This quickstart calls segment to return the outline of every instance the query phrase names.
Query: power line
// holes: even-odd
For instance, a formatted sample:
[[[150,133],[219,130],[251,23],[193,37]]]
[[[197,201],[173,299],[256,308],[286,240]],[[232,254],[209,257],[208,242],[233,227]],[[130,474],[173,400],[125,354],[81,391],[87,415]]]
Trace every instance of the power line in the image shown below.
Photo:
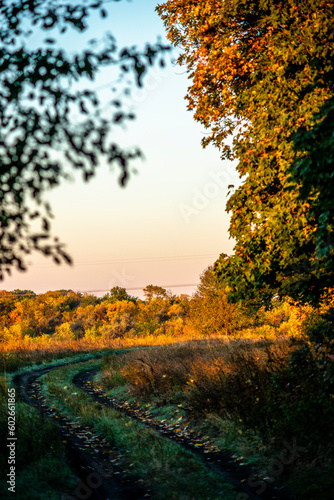
[[[189,284],[186,284],[158,285],[164,288],[175,288],[182,287],[197,286],[200,284],[198,283],[193,283]],[[111,289],[105,290],[106,289],[102,290],[91,290],[81,291],[81,293],[92,293],[109,292],[110,290]],[[142,290],[147,287],[146,286],[134,287],[126,288],[127,291]]]
[[[194,260],[204,258],[217,258],[217,254],[204,254],[202,255],[175,256],[163,257],[152,257],[148,258],[128,259],[99,260],[88,261],[74,262],[74,266],[80,266],[99,265],[112,264],[141,263],[145,263],[166,261],[189,260]],[[31,264],[31,267],[38,268],[47,268],[54,267],[54,265],[46,264]]]
[[[200,283],[190,283],[186,284],[177,284],[157,285],[167,289],[172,288],[191,287],[200,285],[198,284]],[[75,293],[97,293],[108,292],[111,290],[109,289],[100,289],[96,290],[69,290],[74,292]],[[8,291],[8,292],[20,297],[23,296],[33,296],[42,295],[43,293],[39,294],[32,292],[34,293],[16,293],[13,291]],[[147,285],[143,286],[142,286],[126,288],[127,291],[143,290]],[[59,290],[53,290],[56,291],[61,291]],[[0,294],[0,299],[1,297],[1,292]],[[48,292],[43,292],[46,293]]]

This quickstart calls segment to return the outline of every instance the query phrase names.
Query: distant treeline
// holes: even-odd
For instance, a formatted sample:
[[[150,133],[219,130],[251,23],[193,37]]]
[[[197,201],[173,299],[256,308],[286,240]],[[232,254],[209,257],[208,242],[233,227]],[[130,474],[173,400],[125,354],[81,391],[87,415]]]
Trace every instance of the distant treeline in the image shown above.
[[[295,334],[301,310],[286,302],[274,304],[273,309],[269,312],[262,309],[254,314],[244,306],[230,304],[227,299],[227,289],[218,283],[210,267],[202,274],[199,286],[193,296],[183,295],[175,295],[160,286],[149,285],[143,290],[145,299],[141,300],[128,294],[126,289],[116,286],[102,298],[69,290],[49,291],[43,294],[36,294],[31,290],[0,291],[0,338],[2,342],[46,336],[59,340],[125,338],[148,335],[165,335],[178,336],[190,331],[205,335],[213,335],[217,334],[232,335],[241,329],[251,328],[254,333],[266,336],[281,334]]]

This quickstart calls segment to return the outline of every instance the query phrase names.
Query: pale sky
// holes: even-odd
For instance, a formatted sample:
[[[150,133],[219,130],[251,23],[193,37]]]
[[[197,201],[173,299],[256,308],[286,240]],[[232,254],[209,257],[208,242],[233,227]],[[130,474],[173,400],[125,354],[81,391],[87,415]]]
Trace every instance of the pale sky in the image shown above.
[[[171,57],[167,55],[168,69],[152,68],[144,82],[144,89],[136,89],[131,98],[137,117],[125,130],[118,130],[115,136],[121,146],[139,145],[145,155],[145,161],[136,161],[138,175],[132,176],[125,189],[118,186],[116,169],[114,173],[106,166],[102,164],[96,177],[86,184],[78,178],[53,190],[48,197],[54,212],[53,233],[67,244],[66,250],[74,260],[74,266],[58,266],[39,255],[30,258],[32,264],[27,272],[16,272],[0,284],[3,289],[31,289],[38,293],[64,288],[79,291],[95,291],[99,297],[116,285],[127,288],[132,295],[142,296],[140,290],[134,290],[150,284],[165,285],[175,293],[193,293],[195,286],[174,287],[199,283],[199,274],[222,253],[232,254],[233,243],[228,234],[229,217],[225,211],[229,184],[239,184],[238,176],[231,162],[221,162],[218,149],[211,147],[203,150],[200,142],[205,132],[186,108],[185,94],[189,84],[184,69],[169,63]],[[82,46],[84,37],[89,39],[109,29],[116,37],[120,46],[127,44],[143,45],[147,41],[154,42],[159,34],[165,41],[163,23],[154,11],[156,1],[136,0],[123,2],[108,4],[109,18],[102,22],[97,15],[91,19],[92,30],[84,35],[71,36],[71,47]],[[93,86],[99,88],[100,98],[108,100],[113,96],[108,85],[112,80],[111,70],[105,70]]]

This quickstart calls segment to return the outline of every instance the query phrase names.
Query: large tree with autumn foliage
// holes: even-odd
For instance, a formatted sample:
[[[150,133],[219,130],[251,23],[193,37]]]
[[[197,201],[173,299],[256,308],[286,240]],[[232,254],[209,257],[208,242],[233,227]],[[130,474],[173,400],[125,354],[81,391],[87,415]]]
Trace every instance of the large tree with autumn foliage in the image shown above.
[[[194,118],[210,130],[203,140],[203,145],[214,144],[219,148],[223,159],[238,159],[238,172],[243,182],[228,200],[227,210],[231,212],[230,235],[236,239],[234,256],[221,255],[215,266],[216,274],[231,286],[230,296],[235,299],[268,300],[275,294],[289,295],[295,298],[317,302],[324,288],[332,284],[334,271],[333,232],[333,200],[331,194],[333,186],[333,101],[334,3],[325,0],[170,0],[157,7],[172,43],[180,48],[179,64],[186,66],[191,81],[187,96],[188,108],[194,111]]]

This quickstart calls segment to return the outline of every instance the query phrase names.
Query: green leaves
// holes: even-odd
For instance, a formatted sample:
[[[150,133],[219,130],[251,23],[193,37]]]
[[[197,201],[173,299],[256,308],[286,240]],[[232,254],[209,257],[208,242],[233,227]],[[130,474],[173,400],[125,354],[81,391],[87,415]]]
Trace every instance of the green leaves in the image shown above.
[[[202,142],[204,147],[211,143],[218,147],[223,159],[237,159],[239,173],[243,183],[228,200],[227,210],[231,212],[230,234],[236,241],[233,257],[219,259],[214,268],[222,282],[227,281],[231,288],[230,297],[234,300],[253,300],[257,302],[268,302],[274,294],[286,294],[301,300],[317,302],[322,292],[333,280],[333,246],[331,240],[334,226],[332,217],[333,209],[329,193],[333,191],[333,180],[331,176],[333,120],[330,103],[333,97],[334,6],[323,0],[293,1],[279,4],[273,0],[256,0],[250,4],[248,0],[217,1],[173,0],[160,5],[157,9],[165,24],[170,40],[184,49],[178,63],[186,64],[192,81],[187,96],[189,109],[195,110],[194,118],[210,130]]]
[[[316,217],[317,225],[315,233],[316,241],[316,254],[318,259],[323,260],[328,271],[334,271],[334,239],[333,235],[334,227],[334,203],[333,199],[334,177],[333,173],[334,159],[334,145],[333,141],[334,123],[334,102],[332,97],[313,118],[310,127],[302,127],[293,137],[295,149],[301,153],[291,167],[290,172],[292,180],[300,183],[300,197],[304,200],[310,200],[310,216]]]

